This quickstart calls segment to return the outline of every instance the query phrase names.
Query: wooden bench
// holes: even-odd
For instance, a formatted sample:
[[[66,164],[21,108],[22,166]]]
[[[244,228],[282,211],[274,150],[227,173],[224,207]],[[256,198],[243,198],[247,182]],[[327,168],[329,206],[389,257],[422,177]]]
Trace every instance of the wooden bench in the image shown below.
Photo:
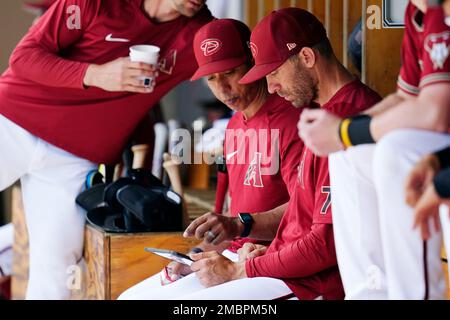
[[[144,251],[145,246],[165,248],[185,252],[196,244],[195,241],[183,238],[181,233],[156,233],[122,234],[106,233],[91,226],[87,225],[85,231],[85,239],[84,258],[87,264],[80,266],[83,278],[82,287],[78,290],[72,290],[72,299],[102,300],[116,299],[124,290],[158,272],[167,264],[167,260]],[[15,229],[12,287],[12,299],[24,299],[28,278],[28,239],[20,192],[20,188],[14,187],[12,199],[13,221]],[[203,201],[212,202],[214,198],[213,191],[202,192],[187,190],[190,199],[195,199],[203,195]],[[192,219],[204,213],[204,209],[197,203],[202,203],[202,201],[195,201],[188,203],[188,210]],[[448,274],[448,263],[443,263],[447,284],[449,283]],[[450,299],[450,290],[448,290],[448,299]],[[443,257],[445,253],[443,249]]]
[[[85,231],[85,238],[84,259],[87,264],[79,265],[83,279],[81,288],[72,290],[72,299],[115,299],[126,289],[158,272],[167,264],[168,260],[144,251],[145,247],[157,247],[186,252],[192,247],[196,245],[197,241],[183,238],[181,232],[173,233],[142,233],[124,234],[108,233],[87,224]],[[19,187],[14,187],[12,199],[13,222],[15,229],[12,288],[12,299],[24,299],[28,280],[28,235]],[[188,211],[193,213],[192,219],[205,212],[198,204],[188,202]],[[211,201],[212,190],[206,193],[206,201]],[[199,195],[194,193],[194,199]]]
[[[184,239],[180,233],[153,233],[131,234],[118,234],[106,233],[91,226],[87,226],[85,234],[85,244],[84,257],[86,262],[88,275],[88,284],[86,292],[83,298],[88,299],[99,299],[103,300],[116,299],[120,294],[133,285],[160,271],[169,261],[158,256],[144,251],[145,246],[171,249],[183,252],[187,252],[191,247],[195,246],[196,242],[191,240]]]
[[[445,248],[443,248],[442,251],[442,255],[443,259],[447,260],[447,262],[443,262],[443,266],[447,283],[447,299],[450,300],[450,281],[448,269],[449,268],[448,263],[448,255],[445,251]]]

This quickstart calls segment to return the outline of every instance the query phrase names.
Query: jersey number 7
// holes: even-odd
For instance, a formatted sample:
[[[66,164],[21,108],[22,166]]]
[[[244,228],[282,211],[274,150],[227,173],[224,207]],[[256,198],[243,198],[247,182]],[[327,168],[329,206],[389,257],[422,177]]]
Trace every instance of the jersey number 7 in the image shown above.
[[[323,194],[327,194],[327,197],[321,209],[321,214],[325,215],[327,212],[331,204],[331,190],[330,186],[322,186],[321,191]]]

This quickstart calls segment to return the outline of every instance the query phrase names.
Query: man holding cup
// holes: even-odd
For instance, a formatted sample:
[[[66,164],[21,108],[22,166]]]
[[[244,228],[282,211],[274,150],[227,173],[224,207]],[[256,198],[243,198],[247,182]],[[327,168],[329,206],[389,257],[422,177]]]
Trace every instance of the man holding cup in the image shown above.
[[[160,48],[156,46],[150,45],[138,45],[130,47],[130,61],[135,62],[140,62],[148,64],[153,66],[157,65],[159,56]],[[153,91],[155,84],[155,78],[160,74],[156,71],[153,77],[142,76],[138,78],[144,82],[144,86],[148,88]]]
[[[27,295],[28,299],[63,299],[71,296],[67,281],[71,275],[68,270],[81,259],[83,245],[84,213],[75,205],[75,198],[82,188],[87,172],[100,163],[110,164],[116,162],[135,127],[157,101],[180,82],[191,77],[195,70],[192,42],[196,30],[213,19],[203,0],[134,0],[126,1],[108,0],[58,0],[51,7],[21,41],[11,56],[10,67],[0,78],[0,189],[4,189],[21,179],[24,205],[30,242],[30,274]],[[159,60],[134,62],[129,57],[130,48],[136,45],[153,45],[160,48]]]

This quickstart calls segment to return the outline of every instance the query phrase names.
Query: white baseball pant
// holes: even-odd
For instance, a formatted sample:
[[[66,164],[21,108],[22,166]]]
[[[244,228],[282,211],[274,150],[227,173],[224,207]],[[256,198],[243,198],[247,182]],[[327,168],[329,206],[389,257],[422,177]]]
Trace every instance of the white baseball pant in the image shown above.
[[[26,299],[65,299],[70,297],[70,279],[74,275],[73,268],[82,257],[84,224],[85,219],[83,210],[75,204],[75,198],[82,190],[87,173],[96,167],[94,163],[77,157],[34,136],[1,115],[0,116],[0,190],[4,190],[20,179],[22,187],[22,194],[29,239],[29,278]]]
[[[159,273],[130,288],[119,296],[118,300],[267,300],[282,299],[285,297],[290,297],[294,294],[285,283],[279,279],[262,277],[256,278],[247,278],[229,282],[209,288],[205,288],[200,282],[194,273],[184,277],[170,284],[162,286],[160,280],[160,275]],[[226,249],[222,254],[233,261],[238,261],[238,255]]]
[[[417,130],[400,130],[388,134],[375,145],[364,145],[347,149],[345,152],[339,152],[329,156],[331,186],[332,190],[333,225],[338,263],[346,294],[346,299],[424,299],[427,295],[428,299],[442,299],[446,297],[444,276],[440,257],[442,240],[441,233],[434,232],[432,238],[425,243],[421,239],[419,229],[413,230],[413,210],[406,204],[404,188],[406,179],[415,163],[425,155],[450,146],[450,135]],[[444,230],[448,230],[448,214],[443,220]]]

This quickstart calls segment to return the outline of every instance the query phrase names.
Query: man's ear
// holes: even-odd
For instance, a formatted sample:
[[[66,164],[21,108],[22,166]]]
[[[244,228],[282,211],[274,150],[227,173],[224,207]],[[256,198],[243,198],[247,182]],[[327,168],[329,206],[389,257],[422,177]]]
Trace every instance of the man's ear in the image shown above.
[[[315,51],[311,48],[307,47],[305,47],[301,49],[301,50],[298,54],[299,59],[303,64],[305,67],[310,68],[310,69],[314,67],[316,63],[316,55]]]

